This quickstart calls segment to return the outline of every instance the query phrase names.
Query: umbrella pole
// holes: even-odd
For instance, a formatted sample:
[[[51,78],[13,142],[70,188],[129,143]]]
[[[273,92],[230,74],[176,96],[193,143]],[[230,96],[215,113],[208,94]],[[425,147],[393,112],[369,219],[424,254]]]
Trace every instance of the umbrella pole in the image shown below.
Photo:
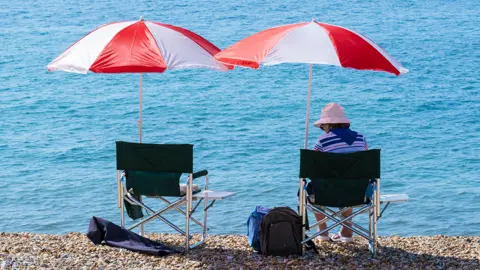
[[[142,113],[143,108],[142,105],[142,73],[140,73],[140,92],[139,101],[140,105],[139,110],[140,112],[138,124],[139,130],[139,142],[142,143],[142,126],[143,122],[142,117],[143,114]]]
[[[310,103],[311,95],[312,77],[312,64],[310,64],[309,73],[309,80],[308,89],[307,102],[306,117],[305,132],[305,136],[304,149],[308,149],[308,138],[309,124],[310,116],[309,118],[310,112]]]
[[[143,114],[143,108],[142,87],[142,73],[140,73],[140,81],[139,85],[140,87],[139,104],[140,102],[139,110],[140,108],[139,115],[139,122],[138,120],[139,126],[139,142],[142,143],[142,134]],[[141,224],[140,227],[140,235],[143,236],[144,234],[144,224]],[[141,203],[142,199],[142,196],[140,196],[139,200]]]

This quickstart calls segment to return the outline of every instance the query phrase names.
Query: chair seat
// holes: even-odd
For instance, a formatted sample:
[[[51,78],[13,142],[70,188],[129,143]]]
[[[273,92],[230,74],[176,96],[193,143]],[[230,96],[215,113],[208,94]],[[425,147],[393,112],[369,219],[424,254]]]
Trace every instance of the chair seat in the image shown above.
[[[380,195],[380,203],[389,203],[404,202],[408,202],[409,198],[407,194],[384,194]],[[315,199],[314,195],[308,195],[309,203],[316,205],[315,204]],[[360,207],[361,205],[357,206],[352,206],[355,207]]]
[[[234,196],[237,193],[225,191],[220,191],[206,190],[192,195],[193,199],[200,199],[202,198],[210,200],[221,200],[230,197]]]
[[[187,185],[185,184],[180,184],[179,187],[180,191],[180,195],[183,196],[186,194]],[[193,184],[192,187],[192,193],[195,194],[201,192],[201,187],[199,185],[195,184]],[[158,198],[163,196],[147,196],[145,197],[152,198]]]
[[[311,205],[324,206],[326,205],[319,205],[315,204],[315,195],[313,194],[311,195],[307,195],[308,203],[313,204]],[[359,205],[353,205],[350,207],[360,207],[362,206],[366,204],[361,205],[363,204],[361,204]]]

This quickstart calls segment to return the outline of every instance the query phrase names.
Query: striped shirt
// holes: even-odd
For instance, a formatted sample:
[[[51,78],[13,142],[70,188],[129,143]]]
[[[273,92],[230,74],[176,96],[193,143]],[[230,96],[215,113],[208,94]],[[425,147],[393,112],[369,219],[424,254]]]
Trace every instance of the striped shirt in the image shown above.
[[[320,136],[319,137],[314,147],[314,150],[323,152],[342,153],[347,153],[368,150],[368,145],[366,139],[362,134],[358,133],[356,138],[352,145],[349,145],[333,132],[329,132]]]

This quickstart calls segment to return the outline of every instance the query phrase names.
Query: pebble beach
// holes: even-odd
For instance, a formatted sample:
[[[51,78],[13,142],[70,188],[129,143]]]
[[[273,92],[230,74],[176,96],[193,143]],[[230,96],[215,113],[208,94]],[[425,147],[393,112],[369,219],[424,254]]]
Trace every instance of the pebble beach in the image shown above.
[[[316,242],[320,254],[309,253],[304,256],[278,257],[267,257],[254,253],[248,244],[247,237],[240,235],[220,235],[209,236],[205,245],[193,250],[188,255],[176,254],[164,257],[149,256],[103,245],[96,246],[82,233],[70,233],[62,235],[52,235],[28,233],[0,233],[0,269],[143,269],[321,269],[480,269],[480,236],[425,236],[403,237],[393,236],[380,238],[379,242],[380,246],[378,254],[372,259],[365,240],[356,237],[354,244],[343,244],[327,242]],[[177,234],[147,234],[149,238],[162,241],[168,245],[178,247],[183,243],[183,239]]]

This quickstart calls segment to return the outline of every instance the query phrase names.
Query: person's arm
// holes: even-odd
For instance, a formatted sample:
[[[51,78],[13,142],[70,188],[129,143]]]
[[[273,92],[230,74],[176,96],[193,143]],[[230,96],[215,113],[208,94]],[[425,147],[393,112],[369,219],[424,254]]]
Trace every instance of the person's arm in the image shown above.
[[[364,135],[363,138],[363,140],[365,145],[364,149],[365,147],[365,150],[368,150],[368,144],[366,139]]]

